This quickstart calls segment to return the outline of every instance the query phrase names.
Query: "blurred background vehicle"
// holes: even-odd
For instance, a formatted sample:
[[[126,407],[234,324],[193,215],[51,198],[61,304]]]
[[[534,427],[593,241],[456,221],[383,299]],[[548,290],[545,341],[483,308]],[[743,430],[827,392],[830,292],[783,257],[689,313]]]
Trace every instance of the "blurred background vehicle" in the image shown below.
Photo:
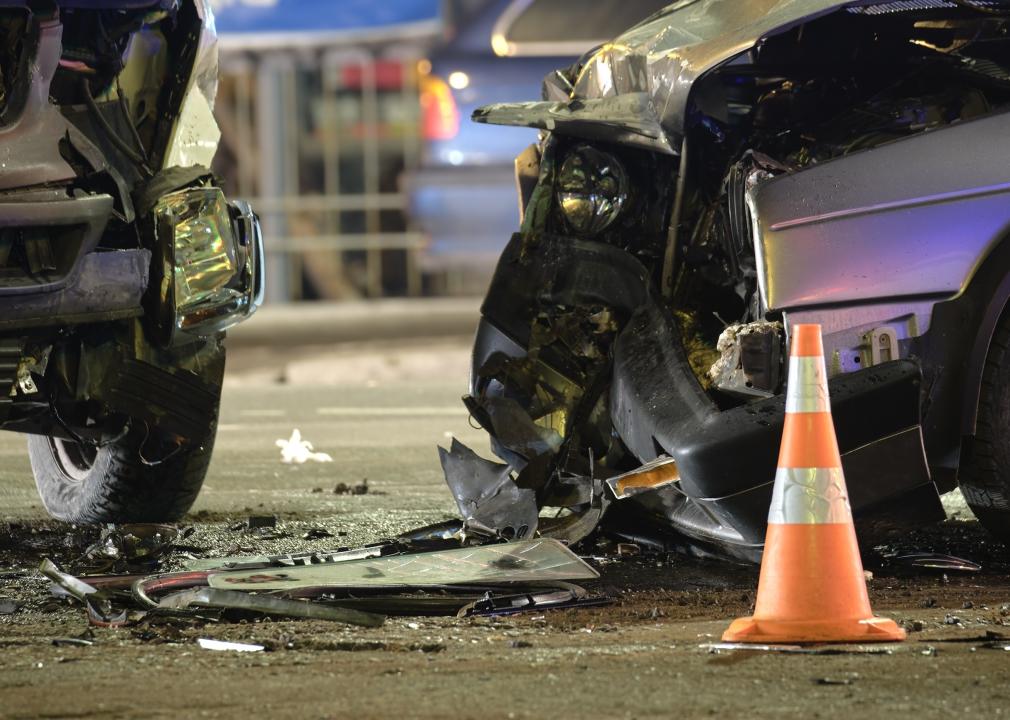
[[[572,63],[579,55],[667,4],[662,0],[342,0],[338,3],[327,0],[213,0],[221,42],[221,84],[215,112],[222,129],[222,143],[214,167],[233,195],[252,201],[262,218],[267,246],[267,303],[430,295],[481,295],[496,261],[516,222],[513,159],[537,137],[529,129],[487,129],[469,123],[472,109],[490,102],[538,98],[543,75]]]

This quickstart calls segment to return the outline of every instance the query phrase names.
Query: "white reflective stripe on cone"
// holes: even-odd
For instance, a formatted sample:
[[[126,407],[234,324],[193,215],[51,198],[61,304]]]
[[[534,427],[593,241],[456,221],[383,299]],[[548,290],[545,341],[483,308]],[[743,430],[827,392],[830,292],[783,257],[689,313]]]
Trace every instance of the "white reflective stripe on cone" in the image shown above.
[[[813,412],[830,412],[830,401],[827,386],[827,378],[824,357],[804,356],[791,356],[789,366],[786,411],[790,413]]]
[[[851,521],[851,512],[841,468],[778,468],[776,476],[768,520],[770,524],[813,524],[842,523]]]

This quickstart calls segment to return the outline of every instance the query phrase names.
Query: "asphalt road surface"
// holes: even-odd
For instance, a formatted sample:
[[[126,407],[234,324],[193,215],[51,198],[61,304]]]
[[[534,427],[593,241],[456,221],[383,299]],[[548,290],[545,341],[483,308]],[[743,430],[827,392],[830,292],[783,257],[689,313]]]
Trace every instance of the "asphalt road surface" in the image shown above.
[[[48,600],[47,584],[30,570],[42,554],[65,558],[76,529],[46,520],[34,491],[22,438],[0,434],[0,597],[12,598],[22,607],[0,618],[0,718],[489,718],[844,717],[990,718],[1010,713],[1010,649],[1010,580],[1007,550],[970,522],[953,522],[915,536],[923,550],[955,551],[983,563],[981,574],[917,573],[878,567],[869,586],[874,609],[909,628],[909,641],[867,653],[800,655],[758,652],[714,652],[710,648],[733,617],[748,613],[756,583],[755,569],[676,556],[596,559],[604,577],[596,587],[617,600],[607,607],[520,615],[502,619],[392,618],[380,629],[360,629],[309,620],[95,631],[92,646],[55,646],[52,639],[79,636],[88,630],[81,608]],[[305,530],[322,527],[348,546],[368,542],[456,514],[443,482],[435,448],[453,435],[483,453],[488,449],[483,433],[470,427],[459,400],[466,382],[465,342],[445,340],[402,347],[368,346],[310,355],[247,350],[233,358],[214,461],[203,493],[187,522],[197,528],[189,542],[221,554],[236,547],[258,552],[327,547],[335,540],[301,540]],[[296,429],[334,462],[283,466],[276,442]],[[275,514],[288,537],[265,541],[230,527],[248,515]],[[242,654],[199,649],[194,640],[201,637],[266,644],[270,652]],[[367,495],[333,494],[336,484],[358,485],[367,479]]]

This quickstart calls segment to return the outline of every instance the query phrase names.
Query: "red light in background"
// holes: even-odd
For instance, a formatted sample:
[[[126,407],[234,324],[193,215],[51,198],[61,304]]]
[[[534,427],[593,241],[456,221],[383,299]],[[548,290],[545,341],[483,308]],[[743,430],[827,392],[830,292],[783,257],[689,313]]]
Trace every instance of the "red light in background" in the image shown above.
[[[432,75],[424,75],[419,79],[420,87],[420,101],[423,138],[427,140],[450,140],[458,134],[460,125],[459,111],[451,90],[447,83],[439,77]]]
[[[374,75],[375,87],[379,90],[400,90],[403,86],[404,74],[406,70],[404,64],[398,61],[379,60],[369,66]],[[344,88],[351,89],[360,89],[364,87],[366,65],[346,65],[341,68],[341,83]]]

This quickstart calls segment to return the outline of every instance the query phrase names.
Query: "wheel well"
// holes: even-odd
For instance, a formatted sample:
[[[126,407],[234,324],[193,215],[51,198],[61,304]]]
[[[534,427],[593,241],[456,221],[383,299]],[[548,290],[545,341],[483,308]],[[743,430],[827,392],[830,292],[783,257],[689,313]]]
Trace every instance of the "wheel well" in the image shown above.
[[[1010,236],[1005,236],[983,260],[962,296],[972,295],[972,301],[980,310],[976,332],[967,358],[961,414],[961,435],[969,437],[975,435],[982,379],[985,364],[991,343],[1000,320],[1010,309]]]

